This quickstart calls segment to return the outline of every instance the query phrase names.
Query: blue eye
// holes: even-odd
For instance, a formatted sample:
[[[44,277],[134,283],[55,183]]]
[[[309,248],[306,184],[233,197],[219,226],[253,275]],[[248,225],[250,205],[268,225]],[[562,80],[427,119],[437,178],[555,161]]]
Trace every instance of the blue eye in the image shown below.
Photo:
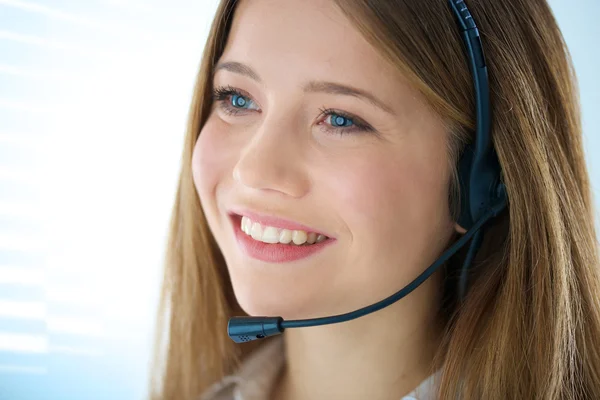
[[[321,115],[325,117],[319,125],[321,126],[323,130],[329,133],[336,133],[341,135],[353,133],[366,132],[375,132],[375,130],[366,122],[360,118],[342,111],[323,107],[321,109]]]
[[[262,112],[260,108],[248,93],[230,86],[218,87],[213,89],[213,101],[222,112],[230,116],[248,116],[253,114]],[[324,132],[337,134],[341,135],[355,133],[371,132],[377,134],[376,130],[369,124],[357,116],[338,110],[322,107],[321,110],[320,120],[317,124]]]
[[[331,124],[334,127],[350,127],[354,125],[354,122],[349,118],[340,115],[334,114],[330,114]]]
[[[231,96],[232,105],[237,108],[245,108],[246,106],[249,102],[245,97],[237,94],[235,94]]]
[[[213,101],[218,104],[219,108],[227,114],[232,116],[245,114],[248,112],[260,111],[258,105],[246,94],[235,88],[228,86],[224,87],[218,87],[213,90]]]

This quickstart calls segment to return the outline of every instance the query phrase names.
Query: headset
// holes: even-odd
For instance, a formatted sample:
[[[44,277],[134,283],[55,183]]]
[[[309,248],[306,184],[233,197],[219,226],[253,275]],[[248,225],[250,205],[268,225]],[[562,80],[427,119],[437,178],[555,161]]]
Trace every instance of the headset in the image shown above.
[[[497,216],[507,207],[508,199],[505,186],[501,181],[501,167],[491,140],[491,116],[488,73],[479,32],[472,16],[463,0],[448,0],[448,4],[456,19],[465,47],[473,80],[476,97],[476,130],[474,142],[468,144],[461,155],[458,165],[458,175],[460,187],[460,214],[457,223],[468,231],[448,248],[438,259],[411,282],[394,294],[376,303],[348,313],[332,316],[318,318],[286,321],[281,317],[232,317],[228,323],[228,335],[237,344],[283,333],[284,329],[316,326],[344,322],[375,312],[394,303],[410,293],[432,275],[446,261],[471,240],[470,246],[461,269],[459,285],[459,296],[462,302],[466,294],[469,268],[481,243],[484,225],[493,218]]]

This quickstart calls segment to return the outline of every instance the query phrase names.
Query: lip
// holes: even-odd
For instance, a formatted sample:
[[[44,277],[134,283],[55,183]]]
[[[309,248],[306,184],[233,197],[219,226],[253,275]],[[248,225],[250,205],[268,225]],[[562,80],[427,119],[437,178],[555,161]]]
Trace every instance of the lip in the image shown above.
[[[287,244],[270,244],[255,240],[241,230],[241,223],[242,215],[253,218],[246,214],[239,215],[235,214],[230,214],[230,219],[232,223],[236,240],[242,251],[250,257],[260,261],[271,263],[287,263],[307,258],[318,253],[328,246],[334,243],[335,239],[329,238],[321,242],[310,245],[299,246]],[[277,225],[272,226],[283,227]]]

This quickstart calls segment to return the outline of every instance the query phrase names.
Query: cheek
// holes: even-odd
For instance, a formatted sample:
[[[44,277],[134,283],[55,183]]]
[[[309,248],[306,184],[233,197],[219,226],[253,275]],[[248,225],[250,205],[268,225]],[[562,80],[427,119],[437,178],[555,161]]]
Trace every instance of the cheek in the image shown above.
[[[369,243],[372,253],[384,256],[385,251],[409,254],[428,243],[449,221],[447,197],[447,185],[446,156],[443,151],[430,151],[431,147],[444,149],[444,146],[417,146],[409,149],[398,149],[379,154],[371,154],[362,161],[351,164],[343,170],[343,175],[330,183],[343,213],[342,217],[347,223],[354,240],[358,243]],[[407,251],[407,246],[413,248],[412,252]],[[362,245],[361,252],[366,249]]]
[[[329,197],[335,199],[336,211],[348,228],[350,240],[346,254],[345,270],[339,275],[339,287],[350,288],[348,293],[355,293],[358,286],[366,298],[359,303],[366,304],[380,297],[382,293],[392,293],[415,278],[425,267],[435,260],[439,251],[445,244],[452,227],[447,209],[445,167],[445,154],[427,154],[422,147],[408,152],[398,148],[394,151],[372,154],[362,162],[347,165],[342,175],[331,181]],[[349,274],[347,268],[353,269]]]
[[[191,165],[194,183],[202,204],[204,208],[211,208],[216,195],[216,191],[220,183],[227,179],[228,173],[233,167],[229,165],[231,158],[227,151],[227,146],[223,139],[226,135],[224,135],[218,123],[215,119],[209,119],[203,127],[194,147]]]

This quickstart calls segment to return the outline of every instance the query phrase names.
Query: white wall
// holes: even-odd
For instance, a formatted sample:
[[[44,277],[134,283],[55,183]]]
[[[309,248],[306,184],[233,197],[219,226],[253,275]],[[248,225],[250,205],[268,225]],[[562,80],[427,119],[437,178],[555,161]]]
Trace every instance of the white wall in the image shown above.
[[[150,1],[0,0],[0,399],[140,399],[144,393],[167,223],[174,194],[183,134],[194,77],[216,3],[202,0]]]
[[[596,207],[600,206],[600,161],[597,157],[600,153],[600,80],[597,75],[600,70],[600,27],[598,23],[598,15],[600,15],[600,0],[549,0],[562,31],[574,62],[580,85],[581,101],[583,120],[585,149],[595,197]],[[597,212],[596,214],[597,227],[599,221]]]

